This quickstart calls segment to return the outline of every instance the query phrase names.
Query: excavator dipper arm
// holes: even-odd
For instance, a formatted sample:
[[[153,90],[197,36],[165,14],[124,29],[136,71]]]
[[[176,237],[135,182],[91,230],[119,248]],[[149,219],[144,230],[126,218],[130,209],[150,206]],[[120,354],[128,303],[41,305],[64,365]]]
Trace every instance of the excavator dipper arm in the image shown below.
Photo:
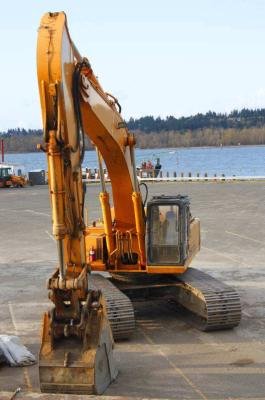
[[[38,78],[43,124],[44,144],[39,147],[47,153],[48,173],[52,213],[53,234],[57,243],[59,265],[48,282],[49,296],[55,306],[43,316],[42,340],[39,359],[40,389],[47,392],[101,394],[117,376],[112,354],[113,344],[112,332],[107,317],[105,302],[101,291],[96,288],[89,288],[89,274],[90,268],[86,261],[83,214],[84,206],[84,192],[82,184],[81,164],[84,153],[84,137],[77,120],[72,87],[77,65],[80,57],[70,38],[64,13],[48,13],[42,18],[38,34],[37,60]]]

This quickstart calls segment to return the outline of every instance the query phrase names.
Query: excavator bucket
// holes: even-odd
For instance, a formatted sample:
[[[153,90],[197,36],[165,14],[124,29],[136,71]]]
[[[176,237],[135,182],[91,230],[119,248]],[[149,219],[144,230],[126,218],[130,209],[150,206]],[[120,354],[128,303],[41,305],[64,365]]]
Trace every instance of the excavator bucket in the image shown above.
[[[102,394],[116,377],[118,373],[114,363],[113,354],[113,339],[110,326],[107,318],[105,305],[101,293],[99,299],[94,298],[82,306],[81,319],[78,324],[74,324],[70,321],[70,325],[63,324],[55,320],[54,309],[49,313],[44,314],[43,321],[42,342],[39,357],[39,371],[40,387],[42,392],[80,394]]]

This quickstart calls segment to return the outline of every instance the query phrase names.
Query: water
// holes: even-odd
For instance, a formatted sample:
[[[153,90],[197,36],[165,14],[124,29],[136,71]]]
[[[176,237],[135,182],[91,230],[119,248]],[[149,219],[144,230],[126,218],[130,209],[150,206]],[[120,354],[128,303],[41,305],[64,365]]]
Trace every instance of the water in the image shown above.
[[[217,148],[213,147],[203,148],[176,148],[154,149],[136,149],[136,157],[137,165],[140,165],[142,161],[146,161],[151,160],[154,164],[158,156],[164,172],[170,172],[171,176],[175,170],[179,175],[182,171],[186,176],[190,171],[194,176],[197,173],[204,174],[206,171],[210,177],[215,174],[220,177],[221,174],[243,176],[265,176],[265,146],[239,146],[235,147],[222,147]],[[46,155],[41,152],[36,153],[28,153],[6,154],[5,161],[12,163],[16,163],[23,164],[27,171],[38,169],[47,169],[46,160]],[[97,168],[97,157],[95,151],[86,151],[83,167]]]

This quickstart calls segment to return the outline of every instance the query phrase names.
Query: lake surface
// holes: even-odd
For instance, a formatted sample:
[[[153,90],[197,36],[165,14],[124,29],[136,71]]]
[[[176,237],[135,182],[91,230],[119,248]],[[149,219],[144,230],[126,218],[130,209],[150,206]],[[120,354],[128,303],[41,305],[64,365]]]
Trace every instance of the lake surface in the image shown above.
[[[144,161],[150,160],[155,164],[156,158],[160,158],[160,162],[164,173],[168,171],[171,175],[176,171],[178,175],[182,172],[186,175],[190,172],[194,175],[197,173],[204,174],[206,171],[210,177],[215,174],[220,177],[221,174],[243,176],[265,176],[265,146],[239,146],[235,147],[229,147],[185,148],[144,149],[136,149],[136,157],[137,165],[139,165]],[[42,151],[37,153],[28,153],[6,154],[5,161],[24,165],[27,171],[38,169],[47,169],[46,156]],[[97,157],[95,151],[86,151],[83,167],[97,168]]]

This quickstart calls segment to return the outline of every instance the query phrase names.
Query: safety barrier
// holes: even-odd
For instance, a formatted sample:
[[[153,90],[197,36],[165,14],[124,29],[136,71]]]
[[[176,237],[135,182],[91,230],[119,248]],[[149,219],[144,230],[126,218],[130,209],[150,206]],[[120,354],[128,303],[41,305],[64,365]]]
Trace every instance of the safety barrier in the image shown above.
[[[191,176],[169,177],[165,177],[159,178],[161,177],[153,178],[139,178],[138,177],[139,181],[156,182],[222,182],[243,181],[263,181],[265,180],[265,176],[227,176],[223,175],[221,176],[205,176],[201,177],[195,176],[197,177]]]
[[[224,174],[221,176],[202,176],[204,177],[196,176],[197,177],[192,176],[168,177],[142,177],[144,178],[138,177],[139,182],[154,182],[152,183],[159,182],[224,182],[247,181],[265,181],[265,176],[225,176]],[[83,179],[83,182],[88,183],[97,183],[101,181],[98,177],[93,179]],[[110,178],[105,178],[105,182],[110,182]]]

